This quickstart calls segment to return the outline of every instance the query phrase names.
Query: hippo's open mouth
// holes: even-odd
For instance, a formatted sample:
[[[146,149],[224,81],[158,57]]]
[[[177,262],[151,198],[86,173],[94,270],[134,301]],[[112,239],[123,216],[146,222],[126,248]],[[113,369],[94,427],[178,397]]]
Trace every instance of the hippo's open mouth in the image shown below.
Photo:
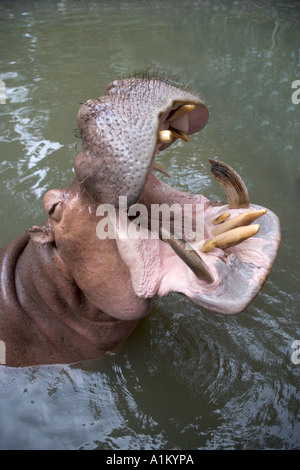
[[[0,314],[0,363],[15,366],[52,363],[72,363],[99,356],[111,350],[131,333],[139,319],[147,315],[152,298],[174,292],[182,293],[201,306],[220,313],[235,314],[245,309],[262,287],[272,267],[280,242],[279,220],[275,214],[261,206],[250,204],[246,187],[240,176],[229,165],[210,159],[212,174],[223,187],[227,196],[228,203],[213,203],[203,196],[176,190],[154,176],[153,170],[168,172],[155,163],[155,155],[179,139],[188,142],[190,136],[204,127],[208,119],[208,110],[198,97],[163,80],[146,76],[112,82],[103,97],[85,102],[79,110],[78,124],[84,147],[74,161],[75,177],[66,189],[51,189],[44,195],[44,206],[48,216],[44,225],[33,227],[1,251]]]
[[[75,169],[78,180],[97,202],[113,204],[118,209],[120,196],[126,196],[128,214],[126,232],[131,221],[130,208],[137,203],[146,207],[148,215],[146,224],[137,219],[139,229],[132,237],[124,236],[124,226],[116,225],[116,236],[119,253],[130,271],[132,284],[137,295],[143,298],[166,295],[171,291],[181,292],[203,307],[222,313],[235,314],[245,309],[262,287],[270,271],[276,256],[280,242],[280,225],[276,215],[263,207],[249,203],[247,188],[239,175],[229,165],[210,159],[212,174],[223,187],[228,199],[228,204],[214,204],[202,196],[195,196],[175,190],[152,175],[154,169],[168,175],[167,170],[155,163],[155,155],[171,145],[178,139],[188,142],[191,134],[199,131],[205,126],[208,119],[208,110],[198,97],[164,82],[134,78],[114,82],[108,86],[104,97],[86,102],[79,112],[78,120],[84,146],[83,151],[75,160]],[[167,228],[160,217],[158,237],[154,237],[148,220],[153,213],[153,207],[174,207],[174,203],[183,216],[188,205],[193,220],[201,211],[203,224],[200,237],[188,240],[174,231],[174,216]]]

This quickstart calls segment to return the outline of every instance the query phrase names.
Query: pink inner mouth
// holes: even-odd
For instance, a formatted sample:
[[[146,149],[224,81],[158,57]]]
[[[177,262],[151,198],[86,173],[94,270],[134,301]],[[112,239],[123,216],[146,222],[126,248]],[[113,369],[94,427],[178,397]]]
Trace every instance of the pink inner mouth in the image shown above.
[[[264,284],[275,258],[280,240],[280,232],[279,223],[276,215],[269,211],[261,220],[261,228],[259,234],[236,246],[223,250],[216,247],[208,253],[202,253],[200,249],[204,240],[198,239],[191,243],[192,248],[201,256],[212,276],[213,282],[209,283],[197,277],[194,273],[166,242],[159,239],[151,239],[151,232],[146,228],[143,236],[133,240],[122,240],[118,237],[117,241],[120,254],[130,271],[133,287],[138,296],[144,298],[161,297],[166,295],[170,292],[179,292],[184,294],[200,305],[220,313],[235,314],[245,309]],[[214,205],[206,198],[200,195],[194,196],[174,189],[157,179],[151,172],[147,179],[143,194],[140,202],[149,208],[150,204],[166,204],[170,205],[177,203],[181,205],[192,204],[194,211],[199,203],[204,209],[204,239],[209,237],[213,228],[212,221],[220,213],[228,210],[228,205]],[[248,209],[237,209],[231,210],[232,217],[241,213],[261,208],[252,204]]]

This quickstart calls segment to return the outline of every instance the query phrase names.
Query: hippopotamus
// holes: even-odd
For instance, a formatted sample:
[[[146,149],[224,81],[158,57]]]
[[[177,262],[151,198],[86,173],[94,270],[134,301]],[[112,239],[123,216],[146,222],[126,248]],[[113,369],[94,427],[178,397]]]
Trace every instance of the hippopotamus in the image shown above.
[[[103,97],[88,100],[81,105],[78,115],[78,128],[83,143],[74,163],[74,179],[66,189],[51,189],[44,195],[44,205],[47,216],[44,225],[32,227],[1,251],[0,324],[0,363],[7,366],[18,367],[42,364],[66,363],[71,364],[99,357],[111,351],[131,334],[140,319],[148,315],[152,299],[176,292],[183,294],[204,309],[230,315],[242,312],[260,291],[274,263],[280,242],[280,225],[278,217],[270,209],[250,203],[245,183],[235,170],[225,163],[215,159],[210,160],[211,174],[223,187],[227,202],[211,201],[202,195],[194,195],[177,190],[155,176],[153,171],[169,172],[155,161],[156,155],[180,139],[185,142],[206,126],[209,112],[199,96],[165,78],[136,75],[109,83]],[[168,207],[170,218],[163,216]],[[183,230],[188,220],[189,230]]]

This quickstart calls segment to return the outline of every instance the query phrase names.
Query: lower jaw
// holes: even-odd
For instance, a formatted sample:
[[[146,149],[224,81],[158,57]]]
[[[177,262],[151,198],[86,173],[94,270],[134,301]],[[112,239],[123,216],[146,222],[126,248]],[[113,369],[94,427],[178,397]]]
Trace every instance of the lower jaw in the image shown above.
[[[193,196],[170,187],[156,178],[151,172],[148,176],[140,201],[140,205],[151,211],[151,206],[166,204],[169,208],[177,203],[181,209],[185,204],[192,205],[193,209],[198,205],[203,205],[203,228],[202,239],[187,247],[182,239],[171,247],[161,239],[161,229],[155,232],[151,231],[147,216],[144,228],[136,232],[136,237],[120,245],[125,261],[129,268],[136,294],[145,298],[167,295],[171,290],[183,293],[198,303],[221,313],[237,314],[244,309],[261,288],[267,277],[276,256],[280,241],[280,229],[278,218],[270,212],[265,216],[267,210],[258,206],[249,207],[248,193],[241,179],[228,165],[213,161],[212,163],[216,168],[214,177],[223,185],[228,198],[228,205],[212,204],[203,196]],[[212,235],[216,223],[231,228],[217,236],[217,245],[209,243],[204,245],[205,238]],[[257,232],[258,224],[251,224],[254,220],[263,215],[263,233],[256,238],[252,238]],[[204,222],[210,228],[204,234]],[[180,244],[184,245],[183,249],[177,249]],[[242,224],[237,220],[241,214]],[[237,231],[228,235],[237,226]],[[127,219],[128,224],[135,222]],[[239,243],[246,241],[240,248]],[[202,295],[204,300],[197,301]],[[236,285],[240,290],[236,293]],[[137,225],[133,226],[134,232]]]

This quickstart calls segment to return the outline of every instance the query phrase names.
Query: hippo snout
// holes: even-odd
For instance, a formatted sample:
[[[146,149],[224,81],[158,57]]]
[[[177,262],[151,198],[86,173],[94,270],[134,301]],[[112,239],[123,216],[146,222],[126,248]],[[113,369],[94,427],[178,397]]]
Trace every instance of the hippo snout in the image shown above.
[[[175,87],[166,81],[159,81],[152,79],[133,78],[112,82],[106,89],[105,95],[95,100],[88,100],[81,107],[78,114],[78,124],[84,148],[75,161],[75,173],[80,183],[93,197],[97,202],[108,203],[118,206],[119,196],[127,196],[128,207],[139,201],[148,175],[153,165],[157,169],[154,158],[157,153],[171,145],[177,139],[188,140],[190,135],[201,130],[206,125],[208,118],[208,110],[199,98],[185,91]]]

